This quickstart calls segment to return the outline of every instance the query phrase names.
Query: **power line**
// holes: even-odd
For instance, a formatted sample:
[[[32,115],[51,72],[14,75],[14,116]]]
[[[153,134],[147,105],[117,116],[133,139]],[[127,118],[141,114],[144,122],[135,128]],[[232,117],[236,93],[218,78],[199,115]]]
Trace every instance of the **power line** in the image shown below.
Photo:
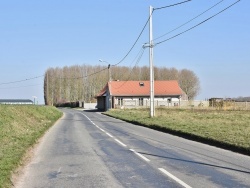
[[[108,67],[103,69],[102,69],[93,73],[83,76],[77,77],[57,77],[49,75],[47,75],[51,78],[64,79],[75,79],[86,78],[94,75],[99,73],[108,69]]]
[[[121,88],[124,84],[128,82],[134,69],[139,63],[144,53],[145,49],[146,48],[142,48],[140,52],[140,54],[135,64],[131,70],[128,77],[125,82],[124,82],[118,87],[114,89],[117,89]]]
[[[10,82],[0,83],[0,85],[4,85],[16,83],[23,82],[35,79],[45,76],[43,75],[39,76],[34,77],[21,80],[15,81]]]
[[[101,69],[101,70],[90,74],[82,77],[78,77],[77,79],[82,78],[84,78],[92,76],[101,72],[108,69],[109,68],[103,68],[105,69]]]
[[[188,21],[179,26],[172,30],[154,39],[154,41],[159,39],[173,32],[174,31],[175,31],[180,28],[191,22],[197,18],[204,14],[218,5],[224,1],[225,0],[222,0],[220,1],[214,5],[204,11]]]
[[[191,1],[193,0],[188,0],[178,3],[170,5],[163,7],[153,9],[152,13],[151,14],[147,20],[142,30],[134,43],[125,56],[117,63],[112,66],[117,66],[119,64],[123,62],[130,53],[138,41],[145,29],[154,11],[154,10],[158,10],[164,8],[175,6],[181,4]]]
[[[128,77],[126,81],[128,81],[132,73],[134,68],[138,65],[144,53],[145,49],[146,48],[141,48],[140,52],[138,53],[136,57],[137,59],[137,60],[135,64],[131,70]],[[136,60],[135,58],[134,61]]]
[[[51,75],[47,75],[51,78],[64,79],[75,79],[86,78],[97,74],[108,69],[108,67],[105,68],[90,74],[84,76],[76,77],[56,77]],[[142,47],[141,49],[138,53],[135,58],[132,62],[131,65],[133,63],[140,54],[144,52],[144,50]],[[110,66],[114,66],[116,65],[112,65]]]
[[[191,0],[185,0],[187,1],[180,2],[175,4],[169,5],[162,7],[157,8],[153,8],[153,10],[157,10],[167,8],[178,5],[189,2],[189,1],[193,1]]]
[[[144,50],[144,48],[141,48],[139,52],[137,54],[133,60],[130,64],[129,67],[133,66],[132,65],[132,63],[133,65],[136,60],[137,60],[141,53],[145,53],[143,52]],[[112,66],[112,65],[111,64],[111,66]]]
[[[144,26],[136,40],[130,49],[124,57],[117,63],[112,66],[116,66],[124,61],[125,59],[130,53],[135,46],[141,36],[145,29],[149,21],[151,16],[153,15],[151,14],[147,20]]]
[[[137,58],[137,60],[134,66],[136,66],[139,62],[140,61],[143,54],[144,54],[145,48],[142,47],[141,49],[133,61],[134,62]],[[131,64],[132,64],[132,63],[131,62]]]
[[[146,48],[142,48],[142,50],[135,64],[130,72],[128,77],[127,80],[128,81],[131,76],[132,73],[134,69],[139,63],[144,53],[145,49]]]
[[[176,38],[176,37],[181,35],[193,29],[206,22],[218,15],[230,8],[236,4],[240,2],[240,0],[239,0],[234,3],[230,5],[224,9],[210,17],[201,22],[190,28],[184,31],[169,38],[165,40],[159,42],[155,44],[155,46],[162,43],[166,42],[174,38]]]
[[[23,88],[37,86],[42,85],[44,84],[35,84],[33,85],[28,85],[24,86],[12,87],[0,88],[1,89],[10,89]]]

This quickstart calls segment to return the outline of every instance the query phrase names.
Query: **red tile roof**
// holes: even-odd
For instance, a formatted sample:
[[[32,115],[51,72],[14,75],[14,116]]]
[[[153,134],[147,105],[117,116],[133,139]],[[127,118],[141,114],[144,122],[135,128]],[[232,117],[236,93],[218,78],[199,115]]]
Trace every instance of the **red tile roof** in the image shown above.
[[[150,94],[150,81],[110,81],[97,96],[102,96],[105,92],[107,89],[107,85],[108,87],[111,95],[114,96],[149,96]],[[182,95],[182,91],[177,81],[173,80],[174,81],[154,81],[154,88],[155,96],[167,96]]]

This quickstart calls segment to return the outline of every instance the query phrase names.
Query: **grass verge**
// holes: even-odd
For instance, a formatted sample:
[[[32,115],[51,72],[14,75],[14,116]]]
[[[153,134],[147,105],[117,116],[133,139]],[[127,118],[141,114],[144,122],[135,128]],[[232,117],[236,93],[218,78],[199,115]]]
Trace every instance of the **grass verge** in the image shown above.
[[[10,181],[11,174],[18,166],[27,149],[34,145],[38,139],[44,134],[46,130],[50,127],[62,116],[62,112],[53,107],[44,106],[26,105],[0,105],[0,187],[11,187],[11,179]]]
[[[250,155],[250,115],[249,111],[229,111],[207,110],[167,109],[164,108],[156,110],[156,117],[152,118],[149,117],[149,109],[133,109],[117,110],[117,109],[106,112],[104,114],[129,122],[161,131],[169,133],[193,140],[216,146],[244,154]]]

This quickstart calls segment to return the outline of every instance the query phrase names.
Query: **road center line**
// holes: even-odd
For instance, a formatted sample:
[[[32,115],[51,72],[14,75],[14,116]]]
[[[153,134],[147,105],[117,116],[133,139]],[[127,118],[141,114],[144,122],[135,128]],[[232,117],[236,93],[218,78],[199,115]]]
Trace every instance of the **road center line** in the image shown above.
[[[181,185],[186,188],[192,188],[192,187],[188,185],[181,180],[175,176],[171,174],[171,173],[166,170],[162,168],[158,168],[160,171],[169,177],[174,180]]]
[[[105,133],[112,138],[113,138],[113,136],[107,132]]]
[[[114,139],[114,140],[123,146],[126,147],[126,145],[117,139]]]
[[[133,152],[134,152],[134,153],[146,161],[149,162],[150,160],[141,154],[132,149],[129,150]]]
[[[102,131],[105,132],[102,128],[98,128]]]

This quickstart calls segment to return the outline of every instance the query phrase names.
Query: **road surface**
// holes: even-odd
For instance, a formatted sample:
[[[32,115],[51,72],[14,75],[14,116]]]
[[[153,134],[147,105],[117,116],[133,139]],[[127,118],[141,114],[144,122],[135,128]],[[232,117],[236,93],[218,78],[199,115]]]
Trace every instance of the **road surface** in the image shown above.
[[[250,187],[250,157],[185,139],[128,123],[91,111],[79,111],[68,109],[61,109],[64,113],[64,117],[53,126],[43,138],[36,150],[32,160],[25,169],[24,173],[15,186],[27,188],[40,187],[123,187],[155,187],[159,188],[164,187],[195,187],[199,188],[206,187]]]

